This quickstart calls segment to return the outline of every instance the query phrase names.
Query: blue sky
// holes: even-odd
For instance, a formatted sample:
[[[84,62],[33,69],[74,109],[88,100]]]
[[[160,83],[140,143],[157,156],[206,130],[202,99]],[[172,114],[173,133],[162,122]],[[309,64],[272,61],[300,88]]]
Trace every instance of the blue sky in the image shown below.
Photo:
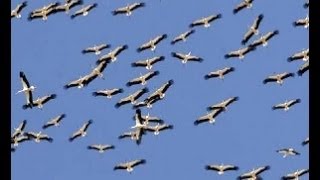
[[[28,1],[28,5],[22,12],[22,19],[11,19],[11,90],[11,121],[12,131],[24,118],[28,121],[26,131],[43,131],[54,139],[53,143],[41,143],[29,142],[20,144],[16,152],[12,153],[11,175],[13,180],[24,179],[50,179],[54,180],[75,179],[180,179],[234,179],[239,175],[262,165],[270,165],[271,169],[261,175],[266,179],[276,179],[295,170],[309,167],[309,146],[301,147],[301,143],[309,134],[309,72],[300,77],[288,78],[282,86],[272,83],[264,85],[262,80],[272,74],[286,71],[296,73],[303,61],[288,63],[286,59],[294,53],[309,47],[308,29],[292,27],[292,22],[308,15],[308,10],[303,8],[303,0],[289,2],[272,0],[266,1],[254,1],[252,9],[246,9],[235,15],[231,11],[240,1],[191,1],[145,0],[146,7],[134,11],[131,17],[121,16],[112,16],[111,11],[136,1],[94,1],[84,0],[84,4],[98,3],[98,7],[94,9],[85,17],[81,16],[71,20],[70,15],[81,7],[74,7],[69,14],[60,13],[49,16],[46,22],[39,19],[29,22],[27,18],[29,12],[52,1]],[[164,100],[156,103],[152,109],[142,108],[143,114],[149,113],[164,119],[166,123],[174,125],[174,130],[161,132],[157,137],[150,133],[143,137],[140,147],[130,140],[117,140],[118,136],[129,129],[135,122],[131,120],[134,113],[129,104],[117,109],[113,106],[121,98],[141,88],[141,84],[126,88],[126,82],[146,72],[145,68],[133,68],[130,64],[134,61],[161,55],[166,56],[165,61],[157,63],[153,68],[161,73],[149,81],[146,86],[153,91],[171,78],[176,82],[168,91]],[[92,54],[82,55],[81,50],[92,45],[101,43],[111,44],[111,48],[104,50],[101,55],[120,45],[126,44],[130,47],[120,55],[117,60],[105,69],[104,74],[105,80],[98,78],[83,89],[72,88],[67,90],[63,89],[64,85],[90,72],[99,56]],[[240,43],[244,34],[257,16],[261,13],[265,15],[259,30],[261,34],[278,29],[280,34],[271,39],[267,47],[258,47],[256,51],[248,54],[242,62],[237,59],[224,59],[224,54],[242,47]],[[34,97],[55,93],[57,98],[46,104],[42,110],[36,108],[24,110],[20,107],[26,102],[23,94],[14,95],[22,87],[19,77],[19,71],[24,71],[31,84],[38,86],[34,93]],[[199,117],[207,113],[205,108],[232,96],[239,96],[239,100],[230,106],[227,112],[221,114],[214,125],[206,123],[194,127],[193,122]],[[212,23],[210,28],[196,27],[196,32],[184,43],[178,43],[173,46],[169,43],[175,36],[187,30],[191,22],[202,17],[221,12],[222,18]],[[117,163],[140,158],[146,159],[147,163],[136,168],[132,174],[112,169]],[[155,52],[147,51],[137,53],[136,48],[152,38],[165,32],[169,37],[158,45]],[[216,173],[204,169],[205,164],[236,164],[240,169],[236,172],[228,172],[221,176]],[[237,70],[226,76],[224,81],[217,79],[204,80],[203,76],[210,71],[232,65]],[[185,65],[171,56],[171,52],[188,52],[205,59],[202,63],[189,63]],[[87,136],[70,143],[67,138],[88,119],[94,120]],[[92,97],[91,92],[106,88],[123,88],[125,92],[108,99],[101,97]],[[273,105],[298,97],[302,101],[287,112],[270,110]],[[115,145],[115,149],[102,154],[87,150],[86,146],[95,143],[103,143]],[[67,115],[60,127],[41,130],[42,125],[50,119],[62,113]],[[302,154],[300,156],[284,158],[274,150],[287,147],[292,147]],[[12,10],[20,1],[13,0],[11,4]],[[308,179],[308,174],[300,179]],[[260,36],[254,36],[251,41]]]

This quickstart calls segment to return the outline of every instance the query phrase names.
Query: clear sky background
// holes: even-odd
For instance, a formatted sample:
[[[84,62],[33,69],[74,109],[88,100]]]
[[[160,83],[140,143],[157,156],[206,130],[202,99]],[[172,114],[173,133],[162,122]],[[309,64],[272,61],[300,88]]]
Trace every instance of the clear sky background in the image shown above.
[[[309,73],[286,79],[282,86],[272,83],[264,85],[262,80],[273,73],[290,72],[296,73],[303,61],[287,63],[287,57],[309,46],[308,29],[292,27],[292,22],[308,15],[308,9],[303,8],[304,0],[289,1],[254,1],[252,9],[246,9],[235,15],[231,11],[241,1],[237,0],[224,1],[212,0],[193,1],[167,0],[145,0],[146,7],[138,9],[129,18],[123,15],[113,16],[110,11],[136,1],[125,0],[121,1],[114,0],[98,1],[84,0],[84,4],[98,3],[98,7],[92,10],[87,17],[80,16],[72,20],[69,16],[81,7],[74,7],[68,15],[63,12],[49,16],[46,22],[39,19],[30,22],[26,19],[30,11],[50,3],[50,0],[28,1],[28,5],[22,12],[22,19],[11,19],[12,36],[11,67],[11,105],[12,129],[25,119],[28,121],[25,131],[43,131],[54,139],[53,143],[43,142],[38,144],[33,141],[21,143],[11,157],[11,174],[13,180],[28,179],[38,180],[99,179],[198,179],[234,179],[241,174],[259,166],[270,165],[271,169],[262,174],[263,179],[277,179],[296,170],[309,167],[309,147],[300,144],[309,134]],[[174,129],[161,132],[157,137],[150,133],[143,137],[140,147],[128,139],[120,140],[116,138],[135,124],[132,118],[134,112],[129,104],[117,109],[113,106],[118,100],[139,89],[142,85],[126,87],[126,82],[146,72],[145,68],[133,68],[130,64],[135,61],[155,56],[165,55],[165,61],[157,63],[153,68],[161,73],[149,81],[146,86],[153,91],[171,78],[176,83],[167,91],[165,99],[156,103],[152,109],[143,108],[141,113],[161,117],[166,123],[174,125]],[[117,60],[105,69],[104,74],[105,80],[98,78],[83,89],[72,88],[67,90],[63,89],[64,85],[90,72],[99,56],[81,53],[82,49],[100,43],[110,44],[111,48],[103,50],[101,56],[120,45],[127,44],[129,48],[118,56]],[[238,58],[224,59],[225,54],[241,47],[241,39],[255,18],[262,13],[264,17],[259,30],[261,35],[274,30],[279,30],[280,34],[271,39],[267,47],[258,47],[256,51],[247,54],[242,63]],[[19,71],[24,71],[31,84],[38,87],[34,92],[34,98],[53,93],[57,94],[57,98],[45,104],[42,110],[36,108],[23,110],[22,105],[26,102],[23,94],[14,95],[22,87],[19,77]],[[233,96],[239,96],[239,100],[229,106],[226,112],[217,117],[215,124],[206,123],[194,126],[193,122],[199,117],[206,114],[206,107]],[[175,36],[187,30],[191,22],[202,17],[221,12],[222,18],[212,23],[210,28],[198,27],[185,43],[178,43],[173,46],[169,43]],[[135,168],[131,175],[125,171],[113,171],[113,167],[121,162],[140,158],[146,159],[146,164]],[[137,47],[154,37],[166,33],[169,37],[158,45],[155,52],[148,51],[136,52]],[[221,163],[238,165],[240,170],[228,172],[220,176],[215,172],[205,170],[204,165]],[[203,76],[209,72],[227,66],[235,67],[235,72],[226,75],[224,81],[217,79],[204,80]],[[205,60],[201,63],[192,62],[185,65],[170,55],[172,51],[195,54]],[[93,119],[93,125],[89,127],[87,136],[70,143],[68,139],[87,119]],[[125,92],[110,99],[102,97],[92,97],[91,92],[106,88],[123,88]],[[280,110],[272,111],[271,106],[295,98],[301,98],[301,103],[294,106],[287,112]],[[115,149],[102,154],[85,149],[88,144],[103,143],[115,145]],[[50,119],[62,113],[68,115],[59,126],[41,130],[42,125]],[[302,155],[293,157],[283,158],[275,150],[288,147],[294,147]],[[22,1],[12,0],[12,9]],[[260,36],[253,36],[250,42]],[[300,179],[310,179],[306,175]]]

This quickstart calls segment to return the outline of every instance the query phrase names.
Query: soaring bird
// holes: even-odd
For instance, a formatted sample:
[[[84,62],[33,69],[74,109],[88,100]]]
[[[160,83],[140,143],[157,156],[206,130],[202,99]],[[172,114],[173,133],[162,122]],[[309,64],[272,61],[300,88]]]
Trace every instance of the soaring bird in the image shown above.
[[[28,20],[30,21],[34,19],[43,18],[41,19],[45,21],[47,20],[49,15],[52,14],[56,13],[57,12],[55,8],[57,6],[61,4],[57,2],[58,3],[52,3],[47,6],[44,6],[43,8],[32,11],[29,15]]]
[[[87,130],[89,126],[93,123],[93,120],[89,119],[91,120],[89,120],[82,125],[82,127],[72,134],[72,135],[69,139],[70,143],[71,142],[77,138],[80,137],[85,137],[87,134]]]
[[[285,180],[299,180],[299,177],[307,173],[309,173],[309,169],[302,169],[298,170],[292,173],[286,174],[288,175],[282,176],[282,178],[280,179]]]
[[[90,149],[95,150],[96,150],[100,153],[106,152],[105,151],[110,149],[114,149],[115,147],[114,145],[100,144],[94,144],[92,145],[87,146],[87,149],[92,150]]]
[[[94,55],[99,55],[103,49],[109,48],[111,46],[108,44],[101,44],[99,45],[95,45],[91,47],[89,47],[85,49],[82,50],[82,52],[83,54],[90,53],[94,52],[96,54]]]
[[[308,137],[301,143],[302,145],[303,146],[304,146],[308,144],[309,144],[309,137]]]
[[[113,15],[124,14],[127,16],[130,16],[134,10],[139,9],[137,8],[145,7],[145,3],[142,2],[138,3],[136,2],[132,4],[128,4],[127,6],[123,7],[121,7],[113,11],[112,12]]]
[[[304,63],[302,66],[301,66],[297,72],[298,75],[301,76],[307,71],[309,70],[309,62]]]
[[[202,18],[194,21],[188,26],[191,28],[192,28],[196,26],[204,26],[206,28],[210,27],[210,23],[218,19],[222,18],[222,14],[218,13],[219,14],[212,15],[205,17]]]
[[[153,77],[158,75],[161,73],[158,71],[152,71],[148,72],[145,74],[131,80],[126,83],[126,86],[130,87],[130,86],[138,84],[145,85],[149,79],[153,78]]]
[[[182,63],[185,64],[190,61],[201,62],[204,60],[202,58],[197,56],[191,55],[191,52],[190,52],[187,54],[175,52],[173,52],[171,53],[172,57],[179,58],[177,59],[181,60]]]
[[[213,71],[205,75],[204,77],[206,80],[212,78],[219,77],[220,79],[224,79],[224,75],[228,74],[229,73],[234,71],[236,69],[233,67],[224,67],[226,68],[215,70],[217,71]]]
[[[260,179],[260,176],[259,175],[263,172],[270,169],[270,166],[264,166],[257,168],[252,170],[252,171],[245,173],[237,177],[239,178],[236,179],[240,180],[245,179],[255,180],[256,179]]]
[[[245,8],[251,8],[252,6],[252,2],[255,0],[243,0],[241,3],[236,6],[233,10],[233,14],[236,14],[240,11]]]
[[[244,46],[246,44],[253,35],[257,35],[259,34],[259,30],[258,29],[262,20],[264,16],[263,14],[260,14],[254,21],[252,25],[251,25],[249,29],[245,34],[241,42]]]
[[[121,88],[115,88],[111,89],[107,89],[96,91],[91,94],[94,96],[104,96],[110,99],[111,98],[113,97],[111,96],[121,93],[123,93],[123,89]]]
[[[284,111],[288,111],[289,110],[292,105],[293,107],[293,105],[301,102],[302,101],[298,98],[299,99],[293,99],[289,101],[286,101],[283,103],[278,104],[273,106],[272,108],[273,110],[280,109],[284,109]]]
[[[23,120],[16,129],[15,127],[14,130],[15,130],[11,137],[12,138],[14,138],[20,136],[24,134],[24,130],[27,123],[27,120]]]
[[[127,138],[129,137],[130,139],[135,141],[137,145],[140,145],[141,144],[142,136],[145,134],[145,130],[142,128],[136,128],[134,131],[126,132],[122,134],[117,138],[120,139]]]
[[[147,131],[155,132],[154,133],[154,135],[158,135],[160,131],[162,131],[168,129],[173,129],[174,127],[173,125],[167,124],[158,124],[155,126],[148,126],[144,129]]]
[[[207,170],[211,170],[218,171],[216,172],[220,175],[224,174],[225,170],[226,171],[234,170],[235,171],[239,169],[239,167],[234,165],[226,165],[220,164],[222,165],[206,165],[205,168]]]
[[[245,47],[234,51],[232,51],[224,55],[225,59],[231,58],[233,57],[237,57],[241,60],[243,60],[243,59],[247,53],[248,53],[255,50],[256,48],[251,46],[247,46],[249,47]]]
[[[135,129],[144,129],[146,128],[146,124],[143,123],[142,114],[141,116],[141,111],[140,109],[136,109],[135,116],[134,115],[135,121],[135,125],[130,128]]]
[[[61,5],[56,6],[55,9],[58,12],[65,11],[66,14],[68,14],[71,8],[72,8],[78,5],[82,5],[83,3],[83,1],[81,0],[68,0],[67,2]]]
[[[78,10],[73,14],[71,15],[71,19],[75,18],[76,17],[81,15],[86,16],[88,15],[89,11],[90,11],[94,8],[98,6],[98,5],[97,3],[93,3],[93,4],[88,5]]]
[[[162,99],[158,96],[152,96],[151,98],[147,98],[141,102],[138,102],[133,105],[133,109],[140,108],[140,107],[144,107],[146,106],[148,108],[152,108],[152,105],[156,102]]]
[[[310,60],[309,59],[309,48],[306,49],[301,51],[293,54],[292,56],[288,57],[287,61],[290,62],[297,60],[303,59],[301,60],[306,61]]]
[[[276,150],[277,153],[279,153],[283,154],[283,158],[284,158],[290,155],[299,155],[301,154],[292,148],[284,148],[282,149]]]
[[[154,38],[143,44],[139,47],[137,48],[137,52],[139,52],[143,51],[147,49],[151,49],[149,50],[153,51],[155,50],[158,43],[159,43],[163,40],[167,38],[167,34],[161,34],[163,35],[159,35]]]
[[[132,172],[134,167],[141,164],[145,164],[146,162],[146,160],[144,159],[137,159],[139,160],[135,160],[127,162],[121,163],[115,166],[114,169],[115,170],[121,169],[125,170],[130,173]]]
[[[231,97],[227,99],[226,99],[219,103],[211,106],[207,107],[208,112],[209,111],[217,109],[220,109],[224,111],[227,110],[227,106],[228,106],[232,103],[239,100],[239,97],[237,96],[233,97]]]
[[[104,55],[98,59],[96,63],[98,64],[103,61],[107,61],[111,60],[111,62],[115,62],[117,60],[117,56],[123,51],[127,49],[128,49],[128,45],[122,45],[120,46],[119,46],[114,49],[107,54]]]
[[[169,87],[174,84],[174,80],[172,79],[166,82],[154,92],[146,98],[146,100],[155,99],[157,98],[155,97],[160,97],[158,98],[163,99],[165,96],[165,94]]]
[[[162,124],[165,122],[163,120],[159,118],[154,116],[150,116],[149,112],[147,115],[142,115],[141,113],[141,117],[143,124],[147,125],[150,123],[148,122]],[[136,117],[134,115],[133,119],[134,121]]]
[[[58,96],[55,94],[49,94],[51,95],[46,95],[42,97],[40,97],[35,100],[33,100],[32,104],[27,104],[23,105],[23,107],[21,108],[25,109],[35,107],[39,107],[37,108],[42,109],[44,104],[45,104],[51,100],[56,98]]]
[[[32,85],[30,87],[30,84],[26,77],[27,76],[23,73],[25,72],[20,71],[19,76],[20,74],[20,78],[23,88],[23,89],[18,91],[16,94],[23,92],[25,93],[26,99],[27,104],[32,104],[33,101],[33,97],[32,93],[36,88],[36,87]],[[31,107],[32,109],[32,106]]]
[[[309,17],[308,14],[305,18],[299,19],[293,22],[293,26],[295,27],[302,26],[305,28],[308,28],[309,26]]]
[[[284,81],[283,80],[289,77],[294,77],[294,73],[284,72],[285,73],[281,73],[274,75],[268,76],[267,78],[263,80],[264,85],[265,84],[269,82],[275,82],[280,85],[282,85]]]
[[[53,118],[47,122],[41,127],[44,129],[45,129],[49,127],[54,126],[56,127],[60,125],[61,120],[67,116],[64,114],[60,114],[62,115],[59,115]]]
[[[17,18],[21,18],[21,12],[23,8],[27,6],[27,1],[25,1],[23,2],[18,4],[11,12],[11,18],[15,17]]]
[[[88,77],[86,76],[82,77],[79,77],[81,78],[72,81],[64,86],[64,89],[68,89],[72,87],[77,87],[78,89],[82,88],[88,84]]]
[[[45,140],[49,142],[51,142],[54,140],[46,134],[42,134],[41,130],[40,132],[37,133],[33,132],[28,132],[24,133],[31,139],[31,138],[35,140],[35,142],[39,143],[41,140]]]
[[[126,97],[121,99],[116,103],[115,107],[118,108],[123,105],[125,104],[132,103],[130,104],[135,104],[137,99],[141,97],[144,94],[148,92],[149,92],[148,88],[144,87],[146,88],[141,89]]]
[[[249,46],[252,47],[256,47],[262,45],[264,47],[268,45],[268,41],[273,37],[274,37],[274,36],[279,34],[279,30],[273,30],[275,31],[271,31],[267,33],[264,35],[263,35],[258,39],[252,42]]]
[[[30,137],[25,135],[20,135],[18,136],[12,137],[11,140],[11,145],[12,143],[14,147],[16,147],[20,144],[19,143],[29,140],[30,140]]]
[[[148,70],[151,70],[153,66],[153,64],[154,64],[160,61],[164,61],[165,57],[163,56],[156,56],[154,57],[142,60],[137,61],[132,63],[131,66],[134,67],[144,67]]]
[[[174,38],[171,42],[172,45],[176,44],[176,43],[181,41],[184,42],[185,42],[190,35],[196,32],[194,31],[196,30],[192,29],[190,30],[189,30],[180,34]]]
[[[31,108],[34,107],[39,107],[37,108],[42,109],[44,104],[51,100],[51,99],[55,99],[57,95],[55,94],[49,94],[51,95],[42,96],[44,97],[39,97],[35,100],[32,101],[32,103],[28,103],[23,105],[22,108],[25,109]]]
[[[213,110],[205,115],[200,117],[195,121],[194,120],[194,125],[199,125],[201,123],[207,122],[211,123],[211,124],[215,122],[215,118],[224,110],[221,109],[217,109]]]

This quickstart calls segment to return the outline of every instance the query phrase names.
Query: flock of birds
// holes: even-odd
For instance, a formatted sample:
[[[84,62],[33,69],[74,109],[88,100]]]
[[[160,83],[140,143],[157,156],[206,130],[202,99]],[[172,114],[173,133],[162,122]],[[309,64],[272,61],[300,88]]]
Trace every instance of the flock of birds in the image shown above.
[[[156,136],[162,131],[175,128],[172,124],[165,123],[161,118],[142,114],[141,108],[151,108],[157,102],[165,98],[167,92],[174,83],[173,78],[163,83],[156,89],[148,95],[145,99],[138,101],[141,97],[151,91],[145,85],[156,76],[160,75],[159,71],[153,70],[155,65],[160,62],[165,60],[165,56],[154,56],[154,57],[138,61],[131,63],[132,67],[141,67],[146,68],[147,72],[131,79],[125,84],[128,88],[132,86],[142,85],[142,88],[120,99],[114,106],[117,108],[130,103],[135,111],[133,118],[135,123],[128,132],[125,132],[119,136],[119,139],[128,138],[136,142],[138,146],[141,142],[143,136],[152,131]],[[259,34],[259,28],[264,16],[261,14],[255,18],[252,24],[241,40],[241,44],[247,46],[230,52],[224,55],[225,59],[236,58],[242,60],[247,54],[256,50],[260,47],[265,47],[271,39],[279,35],[279,30],[274,30],[260,36],[248,44],[251,39]],[[104,78],[103,73],[107,66],[115,62],[120,54],[129,47],[125,44],[115,48],[99,58],[96,62],[96,67],[86,75],[66,83],[64,89],[87,87],[96,78]],[[41,108],[50,101],[58,97],[56,94],[51,94],[34,99],[34,93],[36,88],[28,78],[22,70],[19,75],[22,85],[22,89],[16,93],[24,93],[27,102],[21,107],[24,109]],[[83,4],[83,0],[67,0],[62,4],[57,2],[46,5],[29,13],[28,20],[33,20],[38,19],[46,21],[50,15],[60,12],[69,13],[70,10]],[[42,141],[53,142],[53,138],[41,132],[25,131],[27,120],[23,120],[17,128],[15,128],[11,138],[11,151],[14,153],[20,143],[32,140],[38,143]],[[195,27],[202,27],[207,28],[211,26],[213,22],[222,18],[222,14],[219,13],[198,19],[190,23],[188,30],[171,39],[171,45],[187,41],[187,38],[196,32]],[[223,100],[211,106],[207,107],[207,113],[194,121],[194,125],[198,125],[206,122],[213,123],[220,113],[227,111],[227,107],[231,104],[239,100],[239,97],[235,96]],[[293,54],[288,57],[288,62],[300,60],[305,63],[297,70],[297,76],[302,76],[309,68],[309,49],[304,49]],[[154,51],[159,43],[168,38],[168,34],[161,34],[144,43],[135,50],[139,53],[149,50]],[[285,79],[294,77],[296,73],[290,72],[282,72],[270,75],[263,80],[264,85],[272,82],[282,85]],[[136,10],[140,8],[145,7],[146,3],[133,3],[119,8],[112,11],[113,16],[123,14],[128,17]],[[175,52],[171,52],[172,57],[180,60],[183,64],[191,62],[203,62],[202,58],[191,53]],[[226,75],[235,71],[235,67],[225,67],[210,72],[204,75],[204,79],[207,80],[214,78],[224,79]],[[124,93],[124,88],[113,88],[111,89],[104,89],[92,92],[92,96],[96,97],[101,96],[107,98],[112,98],[117,95]],[[238,176],[238,179],[261,179],[261,173],[270,169],[270,166],[255,167],[257,168]],[[220,175],[227,171],[234,171],[240,168],[234,165],[212,164],[204,166],[206,170],[214,170]],[[88,129],[93,122],[91,119],[82,124],[82,126],[69,136],[69,141],[71,142],[79,138],[86,136]],[[114,166],[114,170],[121,169],[131,172],[135,166],[146,163],[146,159],[135,159],[135,160],[124,162]],[[93,53],[97,56],[101,54],[104,49],[110,48],[110,44],[101,44],[88,47],[82,50],[82,54]],[[272,106],[272,110],[281,109],[288,111],[290,107],[301,102],[301,99],[296,99],[288,100]],[[88,15],[90,11],[97,7],[97,3],[85,5],[70,16],[72,18]],[[49,120],[49,121],[42,126],[43,130],[52,127],[58,127],[67,114],[61,114]],[[105,144],[91,144],[86,147],[90,150],[95,150],[102,153],[111,149],[115,149],[115,145]],[[21,13],[27,5],[26,1],[17,5],[11,12],[11,18],[22,18]],[[293,179],[298,180],[299,177],[309,172],[309,169],[301,169],[283,176],[282,179]],[[243,10],[250,8],[253,4],[253,0],[244,0],[234,8],[233,13],[236,14]],[[294,148],[283,148],[275,152],[282,154],[284,158],[288,156],[301,155]],[[309,16],[293,22],[294,26],[308,28],[309,24]],[[307,145],[310,138],[306,138],[301,145]],[[309,1],[303,5],[304,9],[309,7]]]

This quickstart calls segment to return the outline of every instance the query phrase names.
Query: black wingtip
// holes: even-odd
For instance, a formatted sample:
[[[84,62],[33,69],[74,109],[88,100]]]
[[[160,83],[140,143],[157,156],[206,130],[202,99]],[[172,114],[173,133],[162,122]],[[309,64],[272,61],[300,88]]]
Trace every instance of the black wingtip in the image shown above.
[[[263,19],[264,17],[263,13],[262,15],[261,13],[258,17],[259,19]]]
[[[213,108],[209,107],[207,107],[206,110],[209,111],[213,110]]]
[[[146,3],[142,2],[141,1],[140,6],[145,7],[146,5]]]
[[[32,105],[30,104],[26,104],[21,107],[24,109],[24,110],[30,108],[32,108]]]
[[[118,14],[117,11],[113,11],[110,13],[114,16]]]
[[[93,122],[93,120],[91,118],[88,122],[88,124],[92,124]]]
[[[207,80],[211,77],[207,74],[207,75],[204,76],[204,79]]]
[[[123,93],[124,91],[121,87],[118,91],[119,93]]]
[[[146,162],[145,158],[144,160],[143,158],[140,163],[143,164],[147,163]]]
[[[70,18],[73,19],[77,16],[75,15],[71,15]]]
[[[190,24],[189,27],[189,28],[193,28],[194,26],[194,24]]]
[[[54,99],[58,96],[55,94],[51,94],[50,97],[52,99]]]
[[[150,90],[146,87],[142,89],[143,93],[148,93],[149,91]]]
[[[175,57],[176,55],[176,53],[175,52],[171,52],[171,56]]]
[[[165,56],[160,56],[159,59],[161,61],[165,60]]]
[[[82,50],[81,52],[82,54],[86,54],[88,52],[86,50]]]
[[[47,129],[49,127],[47,125],[43,125],[42,128],[43,129]]]
[[[127,81],[126,86],[129,87],[134,84],[131,84],[133,83],[128,82]]]
[[[290,57],[288,57],[287,60],[287,62],[292,62],[294,60]]]
[[[198,121],[194,121],[193,125],[194,124],[196,126],[200,123]]]
[[[210,170],[210,166],[208,165],[206,165],[205,168],[206,170]]]
[[[225,54],[224,57],[226,59],[230,58],[231,57],[227,54]]]
[[[217,13],[217,18],[222,18],[222,14],[220,12],[218,15]]]
[[[275,35],[279,34],[279,30],[275,30],[274,33]]]
[[[301,99],[299,98],[295,100],[297,101],[295,102],[300,103],[301,101]]]
[[[97,92],[92,92],[92,96],[96,96],[94,97],[98,96],[98,93]]]
[[[167,34],[163,34],[162,37],[163,39],[167,38]]]
[[[237,9],[233,9],[233,14],[237,14],[238,12],[238,10]]]
[[[66,89],[71,88],[67,85],[64,85],[63,88]]]
[[[170,85],[174,84],[174,80],[172,79],[167,82],[169,82],[169,86]]]
[[[128,49],[129,46],[125,44],[124,46],[123,44],[123,49]]]
[[[243,45],[244,45],[248,42],[246,40],[242,40],[241,43]]]
[[[154,75],[159,75],[160,73],[160,71],[156,70],[158,71],[154,71]]]
[[[143,50],[141,48],[137,48],[136,52],[137,51],[139,53]]]
[[[66,114],[61,114],[61,119],[66,117]]]
[[[235,101],[238,101],[239,99],[238,95],[237,97],[236,95],[234,98]]]
[[[171,41],[170,44],[173,45],[176,43],[175,41]]]
[[[303,71],[299,70],[297,72],[298,76],[302,76],[303,75]]]
[[[120,103],[116,103],[115,106],[117,108],[118,108],[122,105]]]
[[[25,76],[24,72],[20,71],[19,74],[20,77],[24,77]]]
[[[92,6],[92,8],[94,8],[98,6],[97,2],[96,4],[95,2]]]

